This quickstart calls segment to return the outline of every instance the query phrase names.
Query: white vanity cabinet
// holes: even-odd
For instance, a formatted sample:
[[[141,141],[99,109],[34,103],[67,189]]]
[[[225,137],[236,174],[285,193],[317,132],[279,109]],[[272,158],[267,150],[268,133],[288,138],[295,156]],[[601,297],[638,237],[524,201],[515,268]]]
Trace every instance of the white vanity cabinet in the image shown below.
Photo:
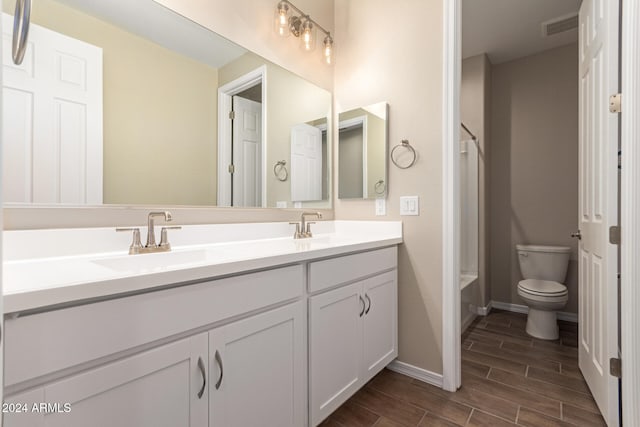
[[[104,427],[120,426],[124,427],[155,426],[206,426],[208,417],[208,396],[206,384],[207,374],[206,370],[208,350],[207,333],[202,333],[192,337],[173,342],[45,385],[7,400],[9,404],[25,404],[29,406],[26,413],[5,413],[5,425],[11,427],[17,426]],[[40,407],[41,402],[49,406]]]
[[[314,270],[332,269],[335,283],[343,283],[345,278],[352,281],[354,275],[361,275],[366,264],[368,273],[391,268],[391,270],[312,296],[309,300],[310,415],[311,425],[316,426],[397,356],[397,284],[396,247],[318,262],[318,266],[311,265],[311,281],[308,286],[313,287]],[[331,282],[323,275],[326,285],[330,286]],[[380,263],[371,264],[374,260]]]
[[[9,414],[5,419],[5,426],[131,426],[187,426],[191,427],[253,425],[301,426],[306,418],[306,324],[304,290],[304,264],[289,266],[88,304],[11,318],[6,321],[7,402],[28,403],[29,412],[25,414]],[[71,404],[69,413],[33,414],[32,406],[41,404]]]
[[[300,427],[318,424],[397,356],[397,250],[396,245],[344,253],[327,253],[322,257],[257,268],[251,272],[170,285],[153,291],[123,295],[50,309],[20,312],[5,317],[5,400],[15,410],[4,414],[5,427],[93,426]],[[27,413],[16,413],[21,404],[27,404]]]
[[[298,302],[212,330],[209,334],[210,379],[209,383],[210,401],[210,411],[209,426],[216,427],[276,426],[281,427],[299,427],[305,424],[306,395],[305,391],[306,377],[306,346],[305,339],[306,319],[303,300]]]

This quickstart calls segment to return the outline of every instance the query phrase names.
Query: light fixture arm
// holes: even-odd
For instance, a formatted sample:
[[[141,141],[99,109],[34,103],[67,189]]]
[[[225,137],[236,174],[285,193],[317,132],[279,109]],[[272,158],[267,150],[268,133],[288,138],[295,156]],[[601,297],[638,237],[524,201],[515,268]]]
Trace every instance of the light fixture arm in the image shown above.
[[[321,26],[318,22],[314,20],[308,15],[288,0],[281,0],[281,3],[284,3],[288,5],[299,14],[306,19],[312,23],[319,29],[327,36],[331,36],[330,32]]]

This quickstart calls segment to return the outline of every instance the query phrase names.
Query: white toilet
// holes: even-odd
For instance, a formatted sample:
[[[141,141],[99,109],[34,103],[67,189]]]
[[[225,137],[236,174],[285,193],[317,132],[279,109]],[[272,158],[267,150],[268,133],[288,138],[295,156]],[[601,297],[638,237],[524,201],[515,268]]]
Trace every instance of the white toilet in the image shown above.
[[[559,337],[556,312],[564,307],[568,299],[568,290],[562,283],[565,279],[568,267],[571,249],[564,246],[516,245],[521,272],[523,279],[518,284],[518,294],[529,308],[526,329],[528,334],[539,339],[554,340]]]

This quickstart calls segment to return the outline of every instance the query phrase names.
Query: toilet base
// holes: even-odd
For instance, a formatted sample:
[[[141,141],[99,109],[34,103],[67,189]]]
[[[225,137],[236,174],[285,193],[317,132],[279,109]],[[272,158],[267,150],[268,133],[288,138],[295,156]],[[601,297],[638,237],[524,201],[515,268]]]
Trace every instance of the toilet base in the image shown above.
[[[549,311],[529,308],[526,327],[526,332],[530,335],[536,338],[546,340],[555,340],[559,338],[559,330],[557,322],[557,316],[556,311]]]

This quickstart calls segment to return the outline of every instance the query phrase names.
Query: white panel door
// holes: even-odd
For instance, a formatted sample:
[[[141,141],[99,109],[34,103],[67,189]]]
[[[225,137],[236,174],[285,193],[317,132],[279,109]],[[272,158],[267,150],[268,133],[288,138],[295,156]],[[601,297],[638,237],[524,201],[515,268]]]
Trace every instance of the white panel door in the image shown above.
[[[306,404],[305,374],[306,346],[304,336],[306,328],[304,302],[301,301],[218,328],[210,332],[209,351],[211,379],[209,383],[210,397],[210,411],[209,426],[214,427],[237,427],[260,426],[297,427],[304,425]]]
[[[31,203],[102,204],[103,139],[102,118],[102,49],[31,23],[25,61],[19,66],[14,65],[11,58],[11,32],[14,18],[3,13],[3,120],[5,124],[2,135],[5,154],[3,161],[3,186],[6,202]]]
[[[260,103],[236,96],[233,96],[233,105],[234,116],[233,125],[233,163],[234,167],[233,180],[233,206],[248,207],[262,207],[262,141],[261,132],[262,126],[261,107]]]
[[[60,412],[50,412],[43,414],[5,414],[5,426],[10,427],[24,425],[54,427],[111,427],[115,426],[126,427],[152,426],[165,427],[185,426],[194,427],[206,426],[208,418],[208,393],[205,384],[207,373],[208,335],[203,333],[126,358],[44,386],[30,393],[13,397],[11,401],[28,403],[29,407],[38,403],[57,404]],[[65,403],[70,405],[66,410]]]
[[[618,92],[618,1],[583,0],[580,10],[580,39],[579,46],[580,70],[579,189],[579,224],[582,235],[579,250],[579,366],[608,425],[615,426],[619,423],[619,407],[618,380],[609,374],[609,359],[618,355],[617,246],[608,243],[609,227],[617,224],[617,207],[618,183],[617,179],[618,117],[608,111],[608,95]]]
[[[322,199],[322,131],[318,128],[304,123],[293,126],[291,130],[291,201],[314,201]]]
[[[362,281],[312,297],[309,301],[310,379],[310,416],[313,427],[318,424],[335,410],[363,385],[362,353],[363,349],[362,332],[365,304],[361,295]]]
[[[398,354],[397,343],[397,271],[396,270],[364,280],[363,289],[366,306],[364,316],[363,339],[364,349],[363,354],[364,360],[363,367],[364,371],[363,376],[365,382],[372,378],[394,359]]]

